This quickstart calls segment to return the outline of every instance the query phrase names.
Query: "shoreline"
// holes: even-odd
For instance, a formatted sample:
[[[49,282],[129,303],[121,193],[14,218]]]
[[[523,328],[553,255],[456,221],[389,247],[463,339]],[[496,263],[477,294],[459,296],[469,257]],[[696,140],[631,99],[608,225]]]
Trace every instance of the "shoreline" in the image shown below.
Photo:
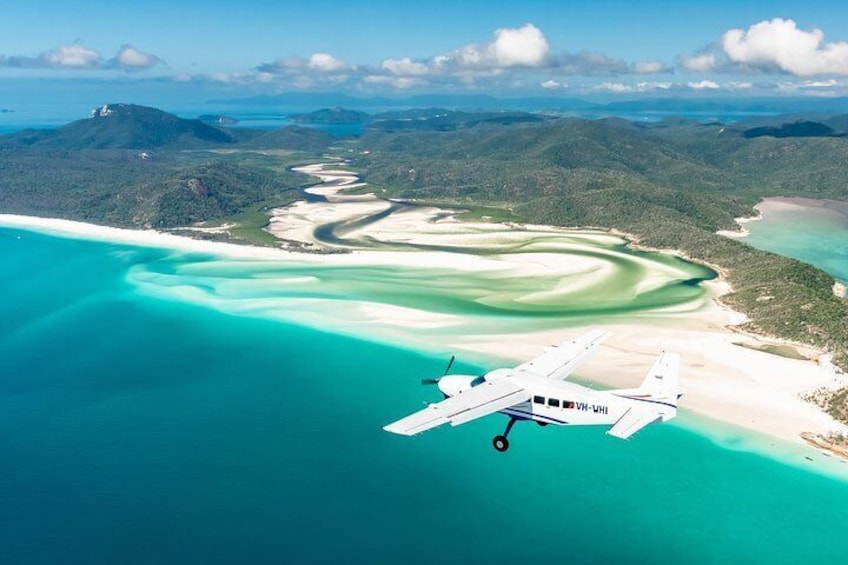
[[[734,218],[734,222],[739,226],[738,230],[720,230],[716,232],[716,234],[731,238],[743,238],[750,235],[750,231],[745,228],[744,224],[763,220],[763,214],[759,207],[762,201],[753,207],[758,212],[757,216]]]
[[[722,303],[719,297],[730,290],[719,267],[705,265],[720,274],[716,280],[703,283],[708,292],[707,305],[693,313],[656,312],[630,317],[612,317],[591,325],[609,329],[614,335],[582,369],[579,376],[607,386],[625,388],[639,383],[659,349],[677,350],[686,361],[683,385],[688,391],[680,406],[712,419],[797,444],[803,444],[802,432],[825,434],[846,429],[813,405],[798,398],[801,393],[832,384],[839,376],[831,373],[825,357],[819,366],[813,361],[790,360],[761,350],[764,346],[784,342],[733,330],[745,317]],[[413,268],[434,266],[471,271],[481,266],[471,264],[455,253],[450,263],[430,252],[358,251],[348,254],[324,255],[201,240],[150,230],[128,230],[65,220],[0,214],[0,226],[23,229],[63,237],[135,245],[239,259],[365,265],[379,264]],[[453,344],[446,344],[427,338],[398,339],[397,343],[440,351],[447,346],[487,360],[522,361],[541,352],[542,348],[582,332],[575,326],[541,330],[519,335],[504,333],[454,336]],[[371,319],[370,323],[394,326],[407,333],[417,325],[429,328],[455,324],[453,316],[420,310],[406,309],[375,302],[363,302],[357,313]],[[608,229],[608,235],[622,237],[637,250],[652,251],[638,245],[638,239]],[[674,250],[657,250],[703,265]],[[503,343],[513,344],[505,358]],[[421,221],[415,215],[404,222]]]

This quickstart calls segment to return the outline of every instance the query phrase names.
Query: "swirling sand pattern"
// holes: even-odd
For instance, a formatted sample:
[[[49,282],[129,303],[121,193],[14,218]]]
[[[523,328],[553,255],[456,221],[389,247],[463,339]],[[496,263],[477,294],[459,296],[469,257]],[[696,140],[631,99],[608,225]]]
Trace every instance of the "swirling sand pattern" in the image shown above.
[[[208,304],[226,312],[275,318],[356,333],[385,334],[376,318],[389,319],[393,338],[404,328],[417,334],[430,329],[492,333],[508,325],[510,330],[535,331],[596,317],[645,314],[662,310],[690,311],[700,309],[708,299],[700,283],[715,277],[714,271],[667,254],[632,250],[623,238],[605,232],[498,223],[458,221],[454,211],[425,206],[391,205],[375,197],[338,195],[339,187],[356,186],[356,177],[347,172],[321,172],[324,183],[317,189],[327,200],[300,203],[276,212],[272,230],[279,236],[348,253],[317,255],[289,254],[273,260],[210,257],[194,254],[174,254],[158,261],[134,266],[128,279],[145,292]]]

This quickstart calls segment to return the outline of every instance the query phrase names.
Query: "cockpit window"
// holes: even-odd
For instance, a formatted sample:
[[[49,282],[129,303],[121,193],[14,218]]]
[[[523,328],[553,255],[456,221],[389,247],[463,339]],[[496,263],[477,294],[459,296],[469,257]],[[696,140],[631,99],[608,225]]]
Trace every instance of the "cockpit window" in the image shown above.
[[[485,376],[481,375],[472,380],[470,384],[473,387],[477,386],[485,382]]]

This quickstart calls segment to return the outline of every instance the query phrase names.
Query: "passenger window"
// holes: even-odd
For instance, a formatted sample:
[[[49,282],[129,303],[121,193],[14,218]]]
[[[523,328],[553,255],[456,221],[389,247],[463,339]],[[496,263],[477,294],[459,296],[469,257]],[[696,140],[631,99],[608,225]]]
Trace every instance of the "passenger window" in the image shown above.
[[[563,401],[563,408],[569,409],[573,409],[575,405],[574,402],[570,401]]]
[[[542,396],[534,396],[533,401],[535,403],[540,404],[544,404],[545,402],[545,398]]]
[[[560,406],[560,402],[558,399],[550,398],[548,400],[548,405],[552,407],[558,407]]]

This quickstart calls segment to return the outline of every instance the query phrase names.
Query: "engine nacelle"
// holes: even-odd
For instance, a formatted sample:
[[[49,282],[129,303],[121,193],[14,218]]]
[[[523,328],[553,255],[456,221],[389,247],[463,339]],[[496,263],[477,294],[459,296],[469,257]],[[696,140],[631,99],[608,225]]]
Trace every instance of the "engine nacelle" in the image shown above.
[[[454,396],[468,390],[474,386],[473,381],[479,377],[477,377],[470,375],[448,375],[439,379],[438,384],[439,389],[445,396],[450,397]]]

